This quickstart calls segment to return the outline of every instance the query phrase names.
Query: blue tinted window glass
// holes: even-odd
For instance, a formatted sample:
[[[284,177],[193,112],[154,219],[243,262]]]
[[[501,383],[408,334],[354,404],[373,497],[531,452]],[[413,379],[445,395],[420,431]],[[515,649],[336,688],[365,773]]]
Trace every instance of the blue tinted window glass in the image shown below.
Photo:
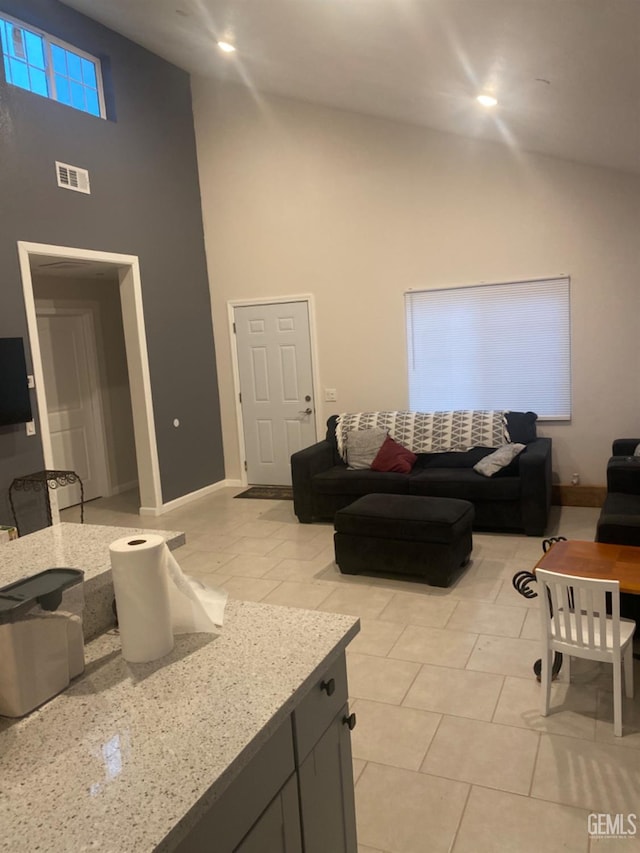
[[[0,17],[0,41],[2,46],[2,50],[3,54],[8,54],[7,41],[7,36],[5,28],[5,23]]]
[[[12,78],[10,64],[9,60],[5,55],[4,59],[5,77],[7,82],[12,84]]]
[[[96,116],[100,116],[100,106],[97,92],[92,89],[85,89],[86,103],[86,111]]]
[[[49,95],[47,78],[45,72],[39,69],[34,68],[30,68],[29,71],[31,91],[43,96],[48,97]]]
[[[95,67],[93,63],[85,59],[81,59],[82,75],[83,82],[88,86],[94,89],[97,89],[97,84]]]
[[[57,45],[51,45],[51,51],[54,71],[59,74],[67,75],[66,55],[66,51]]]
[[[71,105],[71,98],[68,79],[56,74],[55,77],[56,92],[57,100],[62,103],[69,105]]]
[[[26,51],[27,60],[30,65],[43,70],[45,69],[45,61],[43,44],[43,40],[40,36],[28,31],[23,31],[23,35]]]
[[[11,59],[10,62],[11,74],[10,72],[11,82],[15,85],[26,89],[30,89],[30,86],[28,70],[26,63],[16,59]]]
[[[70,81],[71,99],[71,105],[78,109],[83,110],[85,109],[84,87],[80,84]]]
[[[65,51],[67,59],[68,75],[71,79],[81,82],[82,78],[81,60],[78,56],[69,51]]]

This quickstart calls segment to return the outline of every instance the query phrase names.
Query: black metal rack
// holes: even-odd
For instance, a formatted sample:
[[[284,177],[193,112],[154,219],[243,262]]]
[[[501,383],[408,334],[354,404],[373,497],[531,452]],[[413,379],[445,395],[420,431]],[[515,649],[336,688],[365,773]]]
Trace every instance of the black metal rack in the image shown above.
[[[52,520],[49,490],[79,483],[81,496],[80,505],[80,522],[84,523],[84,488],[81,478],[76,472],[69,470],[60,470],[48,469],[15,478],[9,488],[9,501],[14,522],[20,536],[21,534],[13,498],[15,492],[37,492],[44,491],[46,496],[45,505],[48,525],[52,526]]]

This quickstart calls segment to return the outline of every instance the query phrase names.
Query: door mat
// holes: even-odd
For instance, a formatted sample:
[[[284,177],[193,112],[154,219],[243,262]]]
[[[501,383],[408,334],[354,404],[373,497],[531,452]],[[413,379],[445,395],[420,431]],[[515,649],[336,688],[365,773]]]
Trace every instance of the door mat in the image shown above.
[[[253,486],[233,497],[237,498],[260,499],[283,500],[293,500],[293,494],[291,486]]]

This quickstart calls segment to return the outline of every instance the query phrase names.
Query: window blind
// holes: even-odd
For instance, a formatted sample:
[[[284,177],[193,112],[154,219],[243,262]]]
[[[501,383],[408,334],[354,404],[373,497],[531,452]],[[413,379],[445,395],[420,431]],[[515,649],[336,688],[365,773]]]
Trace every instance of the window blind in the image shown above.
[[[570,306],[569,277],[409,292],[405,294],[408,351],[409,394],[410,410],[431,411],[469,409],[501,409],[536,412],[543,419],[569,419],[571,413]]]

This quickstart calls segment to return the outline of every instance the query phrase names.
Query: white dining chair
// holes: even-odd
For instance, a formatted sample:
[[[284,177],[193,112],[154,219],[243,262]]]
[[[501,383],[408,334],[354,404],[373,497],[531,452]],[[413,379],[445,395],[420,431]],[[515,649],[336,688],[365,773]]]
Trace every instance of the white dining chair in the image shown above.
[[[565,575],[537,568],[536,575],[540,588],[542,638],[541,701],[541,714],[546,717],[549,712],[552,662],[553,652],[558,651],[564,655],[612,663],[613,669],[614,736],[622,736],[622,678],[623,662],[626,697],[633,698],[633,638],[636,622],[620,617],[620,603],[619,582]],[[607,614],[607,593],[611,599],[611,613]]]

